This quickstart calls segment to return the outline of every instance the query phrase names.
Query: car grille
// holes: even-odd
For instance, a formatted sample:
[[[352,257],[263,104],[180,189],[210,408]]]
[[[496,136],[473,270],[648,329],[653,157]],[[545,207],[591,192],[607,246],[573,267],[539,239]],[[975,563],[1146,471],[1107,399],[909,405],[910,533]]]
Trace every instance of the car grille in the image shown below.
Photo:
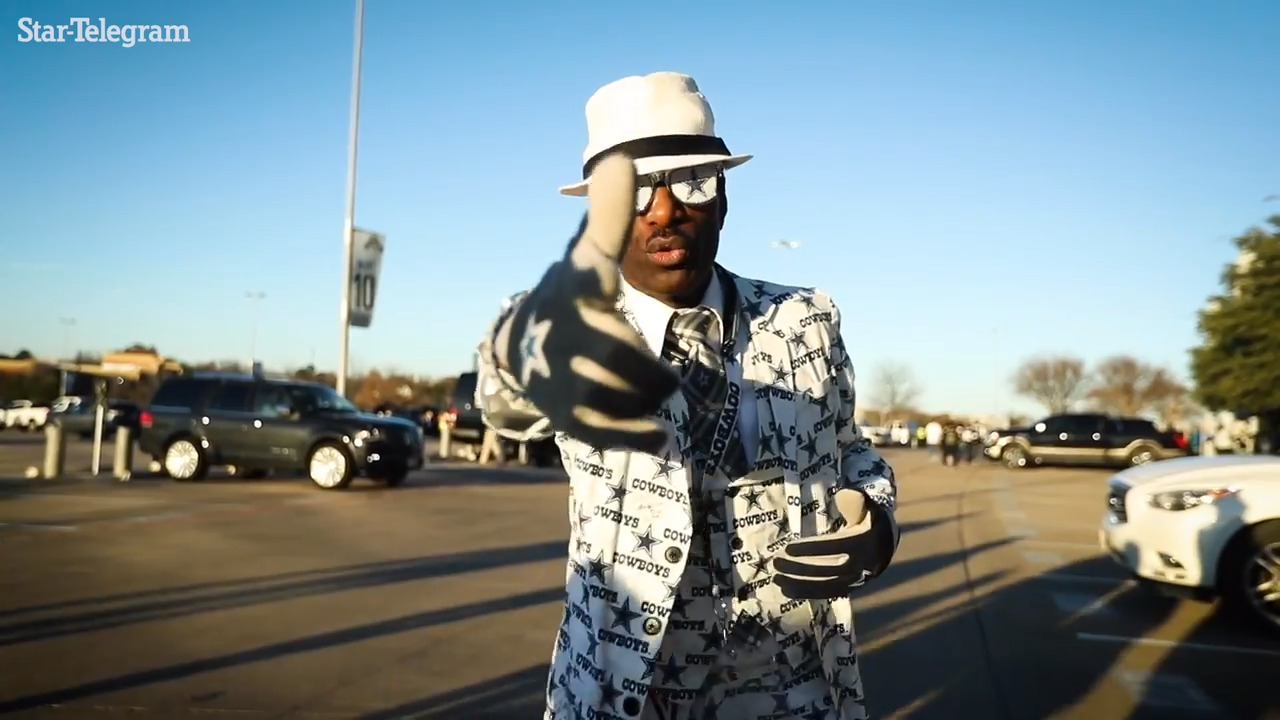
[[[1107,499],[1107,505],[1108,509],[1112,514],[1116,521],[1122,523],[1127,522],[1127,514],[1125,498],[1127,488],[1112,488],[1108,490]]]

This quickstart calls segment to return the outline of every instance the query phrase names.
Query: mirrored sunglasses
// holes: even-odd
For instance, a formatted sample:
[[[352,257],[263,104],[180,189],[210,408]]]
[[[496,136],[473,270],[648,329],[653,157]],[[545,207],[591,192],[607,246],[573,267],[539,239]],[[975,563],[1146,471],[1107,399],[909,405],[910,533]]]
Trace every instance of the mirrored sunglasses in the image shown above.
[[[722,173],[719,166],[704,166],[691,168],[681,168],[669,171],[642,176],[638,180],[636,200],[636,213],[645,213],[653,199],[655,188],[661,185],[666,186],[675,200],[686,206],[700,206],[711,202],[717,198]]]

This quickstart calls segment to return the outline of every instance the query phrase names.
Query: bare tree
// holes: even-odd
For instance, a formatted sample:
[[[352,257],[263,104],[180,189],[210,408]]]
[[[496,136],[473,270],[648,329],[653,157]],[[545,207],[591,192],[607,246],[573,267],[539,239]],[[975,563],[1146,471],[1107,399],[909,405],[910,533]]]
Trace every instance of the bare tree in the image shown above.
[[[1042,404],[1051,414],[1066,412],[1086,393],[1087,381],[1084,361],[1072,356],[1034,357],[1024,362],[1016,372],[1014,378],[1015,391],[1022,396]]]
[[[1134,416],[1149,411],[1159,413],[1164,420],[1171,421],[1179,418],[1166,416],[1179,414],[1181,405],[1188,395],[1188,389],[1180,383],[1165,369],[1153,366],[1127,355],[1116,355],[1108,358],[1099,363],[1094,373],[1096,381],[1089,394],[1090,400],[1101,410],[1119,415]]]
[[[872,393],[872,403],[883,415],[883,421],[889,421],[899,419],[912,410],[921,393],[921,389],[910,367],[901,362],[886,362],[877,367],[873,375],[873,384],[875,389]]]

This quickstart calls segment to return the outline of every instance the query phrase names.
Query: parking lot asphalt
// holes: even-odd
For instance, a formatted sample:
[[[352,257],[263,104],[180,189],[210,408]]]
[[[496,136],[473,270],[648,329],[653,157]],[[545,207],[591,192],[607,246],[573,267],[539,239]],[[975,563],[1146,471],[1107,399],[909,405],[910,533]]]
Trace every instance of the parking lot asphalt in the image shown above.
[[[553,471],[431,464],[398,490],[360,482],[343,492],[322,492],[301,479],[173,483],[161,479],[0,482],[0,713],[24,718],[187,717],[304,718],[539,718],[547,661],[561,608],[568,523],[564,477]],[[1106,472],[1050,469],[1013,472],[986,463],[944,469],[919,451],[889,451],[899,475],[903,540],[893,567],[857,595],[863,673],[874,718],[1280,718],[1280,644],[1215,613],[1212,605],[1160,598],[1129,582],[1096,548]],[[0,477],[12,461],[15,445],[0,444]]]

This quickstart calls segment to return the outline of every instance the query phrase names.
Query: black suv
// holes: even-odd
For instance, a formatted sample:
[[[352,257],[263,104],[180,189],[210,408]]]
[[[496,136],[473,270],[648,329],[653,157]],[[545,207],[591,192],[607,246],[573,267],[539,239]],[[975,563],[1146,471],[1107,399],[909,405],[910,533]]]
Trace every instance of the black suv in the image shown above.
[[[166,474],[176,480],[200,480],[212,465],[231,465],[245,477],[260,476],[271,470],[302,471],[318,486],[325,489],[346,488],[357,475],[378,479],[393,487],[401,484],[410,470],[423,465],[423,438],[420,428],[405,420],[363,413],[332,388],[319,383],[234,374],[200,373],[168,378],[151,398],[150,407],[139,414],[139,449],[159,462]]]
[[[1187,455],[1188,441],[1181,433],[1160,430],[1150,421],[1142,418],[1109,416],[1104,414],[1074,413],[1049,416],[1029,426],[993,431],[985,441],[984,454],[1012,469],[1042,464],[1105,466],[1140,465],[1159,460]]]

